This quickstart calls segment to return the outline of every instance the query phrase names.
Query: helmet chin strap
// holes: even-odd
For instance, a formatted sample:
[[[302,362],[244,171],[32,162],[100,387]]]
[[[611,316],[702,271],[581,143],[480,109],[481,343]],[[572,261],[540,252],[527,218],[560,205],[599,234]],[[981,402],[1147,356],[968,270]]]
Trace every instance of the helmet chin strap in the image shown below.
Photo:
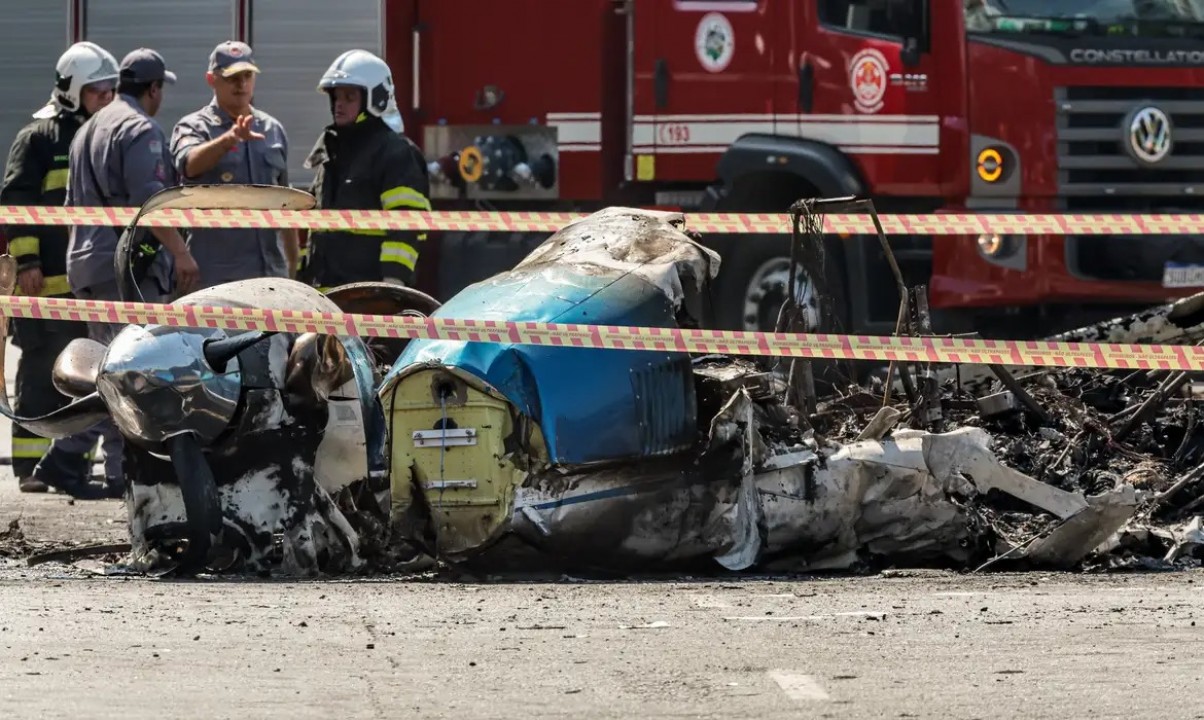
[[[367,90],[357,87],[361,91],[360,96],[360,105],[353,125],[367,119]],[[329,101],[330,111],[332,119],[335,117],[335,97],[334,88],[328,88],[326,92]]]

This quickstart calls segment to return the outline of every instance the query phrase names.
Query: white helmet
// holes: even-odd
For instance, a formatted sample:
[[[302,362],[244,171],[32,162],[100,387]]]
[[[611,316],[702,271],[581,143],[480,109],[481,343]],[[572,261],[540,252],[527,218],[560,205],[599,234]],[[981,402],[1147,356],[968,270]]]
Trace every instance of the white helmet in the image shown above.
[[[395,109],[393,80],[389,66],[381,59],[368,51],[356,49],[348,51],[339,56],[323,75],[318,85],[318,91],[325,92],[335,87],[344,86],[362,87],[366,92],[367,111],[374,116],[380,118],[385,117],[391,108]]]
[[[395,132],[399,134],[404,134],[404,121],[394,101],[381,119]]]
[[[118,61],[108,51],[96,44],[86,41],[73,44],[60,57],[56,64],[56,80],[51,96],[50,104],[35,113],[34,117],[51,117],[61,110],[74,111],[81,109],[81,93],[84,86],[94,83],[108,80],[116,81],[119,75]]]

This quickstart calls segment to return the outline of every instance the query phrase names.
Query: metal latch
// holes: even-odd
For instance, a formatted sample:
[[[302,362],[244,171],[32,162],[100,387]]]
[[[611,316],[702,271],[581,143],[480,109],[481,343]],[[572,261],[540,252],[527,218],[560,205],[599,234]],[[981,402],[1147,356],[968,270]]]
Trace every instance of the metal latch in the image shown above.
[[[477,445],[477,434],[475,428],[450,428],[446,429],[422,430],[412,432],[412,437],[415,447],[439,447],[472,446]]]

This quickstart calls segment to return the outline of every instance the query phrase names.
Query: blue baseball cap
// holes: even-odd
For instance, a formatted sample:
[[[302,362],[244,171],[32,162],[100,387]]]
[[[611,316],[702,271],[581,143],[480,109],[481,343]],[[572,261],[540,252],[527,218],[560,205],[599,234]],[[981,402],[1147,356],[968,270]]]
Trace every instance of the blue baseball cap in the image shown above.
[[[147,83],[157,81],[162,81],[168,84],[176,84],[177,76],[166,68],[163,57],[154,50],[146,48],[140,48],[130,52],[124,57],[120,66],[120,79],[127,81],[139,83]]]

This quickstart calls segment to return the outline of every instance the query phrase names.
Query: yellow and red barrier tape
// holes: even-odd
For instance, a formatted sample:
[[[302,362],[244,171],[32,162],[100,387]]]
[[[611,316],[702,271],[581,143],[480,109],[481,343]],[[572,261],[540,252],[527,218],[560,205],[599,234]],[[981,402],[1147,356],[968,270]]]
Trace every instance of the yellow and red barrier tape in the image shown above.
[[[413,338],[568,347],[831,359],[1127,369],[1204,370],[1204,346],[1073,343],[1045,341],[1001,341],[961,338],[930,338],[772,333],[492,321],[440,317],[422,318],[359,314],[216,307],[15,296],[0,296],[0,313],[13,317],[117,323],[156,324],[180,327],[301,332],[364,337]]]
[[[471,232],[555,232],[572,222],[584,218],[584,214],[544,212],[321,210],[164,209],[153,211],[140,220],[140,225],[201,228],[272,228],[412,230]],[[1204,214],[895,214],[878,216],[887,235],[972,235],[988,234],[1013,235],[1150,235],[1204,233]],[[127,225],[137,213],[135,208],[27,206],[0,206],[0,225]],[[791,220],[788,214],[688,213],[685,227],[696,232],[723,234],[777,234],[790,232]],[[864,214],[834,214],[825,216],[825,232],[836,234],[873,234],[875,230],[871,217]]]

